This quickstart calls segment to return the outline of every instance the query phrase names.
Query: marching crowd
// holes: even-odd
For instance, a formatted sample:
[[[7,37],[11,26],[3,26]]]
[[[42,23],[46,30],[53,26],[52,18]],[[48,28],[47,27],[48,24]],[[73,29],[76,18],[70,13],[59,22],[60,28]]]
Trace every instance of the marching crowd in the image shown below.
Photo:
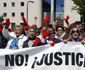
[[[26,20],[23,16],[22,19],[24,25],[23,26],[19,25],[16,25],[13,29],[9,29],[10,21],[9,17],[8,19],[7,17],[5,25],[0,24],[0,48],[7,49],[19,49],[24,48],[35,47],[43,45],[50,44],[50,46],[54,46],[57,43],[64,42],[66,44],[69,42],[82,42],[80,43],[85,44],[85,36],[84,27],[81,23],[80,21],[75,21],[74,23],[70,24],[69,24],[68,20],[68,16],[64,19],[68,26],[69,27],[66,27],[58,25],[57,26],[57,22],[53,22],[53,24],[49,24],[50,22],[49,23],[49,18],[50,17],[46,16],[42,23],[42,25],[39,29],[35,24],[31,26],[30,27],[26,21]]]

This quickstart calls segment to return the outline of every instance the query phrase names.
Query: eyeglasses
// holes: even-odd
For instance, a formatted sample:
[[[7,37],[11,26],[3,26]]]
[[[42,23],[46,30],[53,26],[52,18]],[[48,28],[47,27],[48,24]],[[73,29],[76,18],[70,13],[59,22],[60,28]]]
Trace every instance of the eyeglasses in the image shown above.
[[[74,32],[79,33],[79,30],[72,30],[72,33],[76,33]]]

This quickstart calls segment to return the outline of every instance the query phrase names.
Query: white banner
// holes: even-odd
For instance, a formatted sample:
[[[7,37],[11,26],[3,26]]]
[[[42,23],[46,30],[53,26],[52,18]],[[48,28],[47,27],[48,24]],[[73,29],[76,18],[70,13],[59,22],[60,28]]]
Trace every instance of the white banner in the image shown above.
[[[62,43],[59,43],[57,44],[53,47],[52,47],[48,45],[41,46],[29,48],[14,50],[10,50],[0,49],[0,70],[85,70],[85,49],[84,45],[83,45],[80,43],[70,43],[66,44]]]

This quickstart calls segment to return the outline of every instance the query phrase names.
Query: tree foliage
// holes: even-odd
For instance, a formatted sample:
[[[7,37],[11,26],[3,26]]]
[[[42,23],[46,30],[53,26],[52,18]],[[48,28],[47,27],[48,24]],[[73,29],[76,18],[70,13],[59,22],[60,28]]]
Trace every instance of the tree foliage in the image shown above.
[[[74,10],[77,10],[78,13],[84,17],[85,17],[85,0],[71,0],[74,2],[75,6],[74,5],[72,9]]]

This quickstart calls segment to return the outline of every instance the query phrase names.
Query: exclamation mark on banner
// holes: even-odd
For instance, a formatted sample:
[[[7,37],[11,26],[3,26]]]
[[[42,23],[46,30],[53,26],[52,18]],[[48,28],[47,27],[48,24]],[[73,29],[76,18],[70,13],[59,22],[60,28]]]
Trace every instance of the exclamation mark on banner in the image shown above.
[[[25,56],[25,66],[29,65],[28,64],[28,57],[29,57],[27,53]]]

